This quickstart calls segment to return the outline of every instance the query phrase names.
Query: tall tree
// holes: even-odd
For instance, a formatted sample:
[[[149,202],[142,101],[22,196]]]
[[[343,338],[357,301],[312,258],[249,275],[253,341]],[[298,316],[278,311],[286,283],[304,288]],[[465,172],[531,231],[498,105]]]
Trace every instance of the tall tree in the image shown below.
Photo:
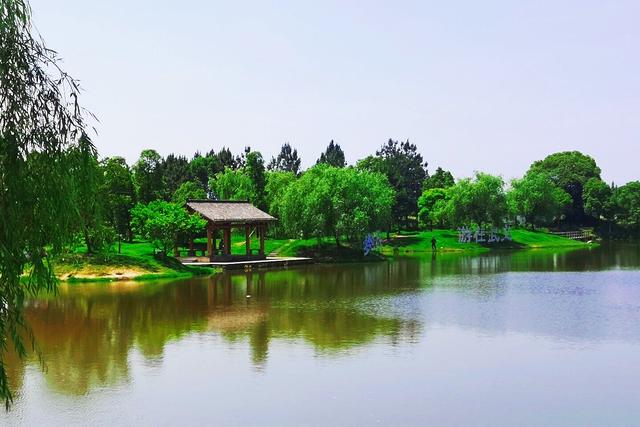
[[[390,139],[376,153],[375,157],[371,156],[360,161],[358,167],[385,174],[396,193],[396,197],[393,212],[395,225],[406,225],[409,216],[417,216],[417,201],[422,192],[422,184],[427,175],[426,170],[427,163],[423,161],[422,157],[417,151],[417,147],[408,141],[400,142]]]
[[[186,157],[172,154],[169,154],[162,162],[160,166],[162,177],[162,192],[165,199],[170,199],[179,186],[191,178],[190,174],[189,163]]]
[[[513,216],[518,216],[524,219],[525,224],[529,224],[533,227],[547,225],[560,218],[565,208],[571,204],[571,198],[568,193],[561,188],[554,184],[550,177],[544,173],[537,173],[531,172],[521,179],[512,181],[510,190],[507,195],[509,207]]]
[[[612,219],[614,211],[613,188],[599,178],[590,178],[585,184],[583,190],[584,209],[586,214],[590,215],[596,219],[599,220],[603,219],[608,220]]]
[[[632,181],[616,189],[613,196],[616,206],[617,213],[616,218],[619,224],[633,230],[636,236],[640,235],[640,181]]]
[[[0,240],[2,248],[0,252],[0,336],[0,395],[8,406],[12,400],[5,362],[6,353],[11,345],[20,357],[24,357],[27,350],[23,337],[34,347],[33,336],[25,322],[22,311],[26,297],[45,289],[55,290],[56,282],[48,257],[59,251],[69,240],[73,227],[73,208],[69,196],[69,177],[66,151],[82,134],[84,127],[81,107],[78,103],[79,88],[76,82],[60,68],[55,52],[45,47],[41,38],[32,36],[31,11],[26,0],[0,0],[0,145]],[[25,280],[20,279],[29,264]]]
[[[292,149],[289,143],[285,143],[281,148],[281,150],[277,157],[273,157],[266,168],[271,171],[276,171],[291,172],[298,176],[301,163],[301,159],[299,157],[296,149]]]
[[[103,193],[106,200],[106,216],[108,221],[118,234],[130,241],[134,237],[132,236],[130,211],[135,203],[135,191],[132,174],[124,158],[120,157],[111,157],[102,161],[102,168],[104,176],[104,188]]]
[[[253,202],[261,209],[266,209],[265,202],[265,186],[266,182],[265,177],[265,169],[264,160],[260,152],[254,151],[249,151],[246,155],[246,162],[244,169],[246,173],[250,178],[253,184],[255,193],[255,199]]]
[[[105,225],[105,199],[101,192],[104,188],[104,175],[97,158],[97,153],[91,141],[85,133],[78,140],[78,145],[69,152],[70,171],[72,176],[72,184],[73,192],[69,195],[74,198],[75,211],[79,217],[77,223],[84,240],[88,253],[96,253],[112,242],[112,232]]]
[[[440,167],[438,167],[433,175],[426,177],[423,183],[423,190],[433,189],[438,188],[447,188],[453,186],[455,182],[452,174],[448,171],[444,170]]]
[[[555,153],[548,156],[544,159],[533,163],[527,173],[544,173],[548,175],[555,184],[565,190],[572,197],[572,204],[565,211],[567,221],[571,223],[582,224],[586,219],[584,211],[583,190],[584,184],[591,178],[600,178],[600,169],[593,158],[578,151],[568,151]]]
[[[138,200],[144,204],[157,199],[162,198],[162,158],[154,149],[147,149],[142,151],[139,160],[134,164],[133,169],[134,182],[136,186]]]
[[[320,158],[317,160],[316,164],[326,164],[334,167],[341,168],[346,166],[345,155],[339,144],[335,143],[334,140],[331,140],[325,152],[321,154]]]
[[[438,217],[445,216],[452,227],[474,224],[480,227],[491,225],[498,226],[502,225],[508,211],[506,196],[504,190],[504,182],[501,177],[478,172],[473,179],[462,179],[447,190],[447,204],[444,213],[438,213]]]

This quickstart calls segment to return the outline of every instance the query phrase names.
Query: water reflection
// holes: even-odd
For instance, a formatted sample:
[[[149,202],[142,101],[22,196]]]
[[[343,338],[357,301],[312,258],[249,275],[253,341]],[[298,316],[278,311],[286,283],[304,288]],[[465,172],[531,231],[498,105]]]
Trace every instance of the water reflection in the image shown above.
[[[257,371],[268,369],[270,347],[279,340],[302,342],[322,358],[341,357],[372,345],[411,347],[428,338],[430,328],[454,327],[486,334],[520,333],[549,337],[569,343],[613,339],[636,343],[640,341],[637,325],[640,321],[640,277],[636,271],[625,273],[588,273],[593,270],[636,268],[640,265],[640,252],[637,246],[618,246],[590,250],[513,252],[476,256],[440,254],[435,257],[400,257],[389,262],[336,266],[310,266],[293,270],[219,274],[206,279],[168,282],[62,285],[58,296],[30,301],[26,308],[26,316],[44,355],[48,369],[43,375],[49,388],[63,394],[79,396],[104,388],[124,386],[132,380],[132,351],[139,352],[147,364],[162,365],[166,345],[192,335],[204,339],[221,337],[224,344],[249,343],[251,363]],[[38,361],[32,356],[26,363],[11,357],[8,361],[14,386],[20,390],[25,372],[25,363],[35,365]]]

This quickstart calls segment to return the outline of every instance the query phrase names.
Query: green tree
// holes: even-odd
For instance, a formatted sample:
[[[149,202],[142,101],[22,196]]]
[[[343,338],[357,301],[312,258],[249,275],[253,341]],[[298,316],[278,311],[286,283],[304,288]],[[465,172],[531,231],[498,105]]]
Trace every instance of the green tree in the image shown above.
[[[543,173],[549,176],[554,183],[566,191],[572,197],[572,204],[565,211],[567,222],[578,224],[585,222],[583,194],[583,188],[586,182],[591,178],[600,178],[600,169],[593,158],[577,151],[569,151],[551,154],[543,160],[534,162],[527,173]]]
[[[182,183],[186,182],[191,178],[190,173],[189,162],[186,157],[172,154],[169,154],[162,162],[160,166],[162,178],[162,192],[165,199],[169,199]]]
[[[187,181],[182,183],[178,189],[174,193],[171,201],[183,207],[189,199],[206,199],[207,195],[203,188],[202,188],[198,182],[191,181]]]
[[[417,151],[417,147],[408,141],[400,142],[391,139],[376,152],[376,157],[369,157],[358,162],[358,168],[385,174],[394,190],[396,195],[393,211],[394,222],[397,226],[406,225],[409,217],[417,215],[417,201],[422,192],[422,184],[426,176],[426,163]]]
[[[188,214],[184,207],[177,204],[168,202],[161,200],[155,200],[146,205],[139,203],[131,210],[133,229],[144,238],[152,243],[155,249],[158,249],[162,255],[166,255],[170,249],[176,247],[181,235],[193,235],[203,230],[206,225],[206,221],[197,214]]]
[[[105,199],[102,193],[104,189],[104,175],[97,158],[97,153],[93,144],[86,134],[83,134],[78,141],[78,145],[69,151],[70,172],[72,177],[72,191],[69,196],[72,197],[78,219],[77,224],[85,243],[88,253],[96,253],[109,246],[113,241],[113,230],[105,225]]]
[[[285,143],[281,148],[281,150],[277,157],[273,157],[269,163],[267,169],[271,171],[276,171],[291,172],[298,176],[300,169],[301,160],[298,155],[297,150],[292,148],[289,143]]]
[[[254,197],[251,200],[259,209],[266,209],[265,202],[265,167],[264,160],[260,152],[254,151],[249,151],[246,155],[246,160],[245,165],[243,168],[244,173],[250,178],[253,186]]]
[[[296,175],[292,172],[270,171],[266,173],[265,197],[265,201],[268,213],[276,218],[281,218],[284,204],[284,199],[289,186],[296,181]],[[278,221],[275,225],[270,227],[278,237],[284,235],[284,227],[282,221]]]
[[[0,395],[8,406],[12,400],[5,362],[7,352],[11,346],[20,357],[25,357],[27,349],[24,338],[34,347],[31,332],[22,315],[26,297],[36,295],[42,290],[55,290],[56,282],[49,259],[69,242],[74,228],[73,203],[69,196],[71,179],[68,168],[67,151],[78,140],[84,129],[82,110],[78,102],[78,83],[61,69],[55,52],[45,47],[40,37],[34,37],[31,32],[31,10],[26,0],[0,0],[0,162],[0,289],[0,338]],[[20,280],[27,266],[26,277]]]
[[[418,200],[418,219],[421,226],[429,226],[432,231],[433,229],[433,224],[441,221],[442,219],[439,215],[440,210],[443,208],[443,202],[448,201],[448,191],[444,188],[435,187],[435,188],[426,189],[422,194]],[[444,224],[438,224],[442,226]]]
[[[326,164],[334,167],[341,168],[346,166],[345,156],[343,151],[340,146],[340,145],[331,140],[325,152],[321,154],[320,158],[317,160],[316,164]]]
[[[315,237],[332,236],[339,247],[341,238],[345,237],[353,243],[358,243],[366,233],[386,228],[391,218],[391,207],[394,201],[394,192],[383,174],[351,168],[337,168],[319,164],[305,172],[301,178],[289,185],[284,200],[282,211],[282,220],[287,231],[292,236]]]
[[[477,172],[474,179],[463,179],[448,189],[448,200],[445,213],[440,214],[446,216],[450,226],[456,226],[472,224],[479,226],[493,225],[498,226],[502,225],[508,211],[506,197],[504,190],[504,182],[501,177],[489,175],[485,173]]]
[[[613,196],[617,212],[616,219],[619,224],[634,230],[637,236],[640,232],[640,181],[633,181],[616,189]]]
[[[203,189],[208,189],[209,179],[216,175],[212,171],[214,162],[217,162],[217,158],[213,158],[208,156],[203,156],[199,154],[201,153],[196,153],[193,158],[189,163],[189,174],[191,177],[199,182]]]
[[[441,167],[438,167],[433,175],[429,176],[424,180],[423,185],[423,190],[426,190],[438,188],[448,188],[454,185],[455,181],[451,173],[442,169]]]
[[[102,169],[104,177],[103,182],[104,188],[102,192],[105,199],[105,207],[107,220],[118,234],[130,241],[132,237],[130,209],[135,205],[135,191],[131,172],[124,158],[120,157],[111,157],[102,161]]]
[[[162,158],[155,150],[147,149],[142,151],[139,160],[133,165],[133,172],[134,182],[137,192],[137,198],[140,202],[145,203],[161,198],[163,193],[162,182]]]
[[[584,210],[586,214],[590,215],[598,220],[602,219],[609,220],[613,217],[614,212],[613,189],[609,185],[598,178],[591,178],[585,183],[583,190]]]
[[[535,173],[531,172],[521,179],[512,181],[512,187],[507,196],[508,203],[512,215],[524,218],[525,223],[529,224],[533,227],[551,224],[554,220],[558,220],[566,207],[571,204],[571,198],[568,193],[556,185],[546,173]]]
[[[223,200],[248,200],[254,203],[257,197],[253,183],[251,179],[244,170],[235,170],[228,168],[223,172],[219,173],[210,180],[209,186],[215,193],[218,199]]]

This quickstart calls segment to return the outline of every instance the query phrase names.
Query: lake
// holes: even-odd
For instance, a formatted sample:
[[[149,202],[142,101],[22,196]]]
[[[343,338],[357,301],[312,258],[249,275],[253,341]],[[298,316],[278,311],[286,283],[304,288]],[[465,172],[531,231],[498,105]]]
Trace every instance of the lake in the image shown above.
[[[396,258],[387,262],[343,265],[312,265],[288,270],[226,273],[199,279],[148,283],[62,284],[58,296],[29,301],[25,311],[47,364],[43,373],[35,356],[21,362],[12,356],[7,362],[17,396],[11,411],[0,415],[0,423],[10,425],[217,425],[316,426],[387,425],[624,426],[640,424],[640,245],[613,244],[585,250],[504,252],[473,256],[446,254]]]

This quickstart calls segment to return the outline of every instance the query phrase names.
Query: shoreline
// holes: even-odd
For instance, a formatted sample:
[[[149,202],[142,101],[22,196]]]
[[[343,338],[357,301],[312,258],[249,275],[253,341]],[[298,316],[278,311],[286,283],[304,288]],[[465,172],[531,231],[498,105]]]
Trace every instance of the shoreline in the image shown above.
[[[356,249],[346,245],[336,246],[335,241],[329,238],[319,239],[268,239],[268,249],[271,256],[289,257],[294,256],[306,256],[321,264],[340,264],[360,262],[377,262],[399,255],[456,254],[483,254],[496,251],[510,251],[552,249],[579,249],[594,248],[600,245],[595,242],[587,243],[556,236],[546,232],[517,229],[512,231],[512,241],[491,244],[465,243],[458,242],[458,233],[453,230],[441,230],[395,233],[372,255],[364,256],[360,248]],[[80,252],[59,256],[53,264],[57,279],[65,283],[117,282],[122,281],[152,281],[164,279],[183,279],[214,274],[221,269],[206,267],[197,267],[184,265],[176,258],[155,256],[151,245],[147,242],[122,243],[122,254],[90,255]],[[244,249],[244,242],[238,239],[233,245],[239,253]],[[436,238],[437,248],[435,252],[431,249],[431,238]]]

